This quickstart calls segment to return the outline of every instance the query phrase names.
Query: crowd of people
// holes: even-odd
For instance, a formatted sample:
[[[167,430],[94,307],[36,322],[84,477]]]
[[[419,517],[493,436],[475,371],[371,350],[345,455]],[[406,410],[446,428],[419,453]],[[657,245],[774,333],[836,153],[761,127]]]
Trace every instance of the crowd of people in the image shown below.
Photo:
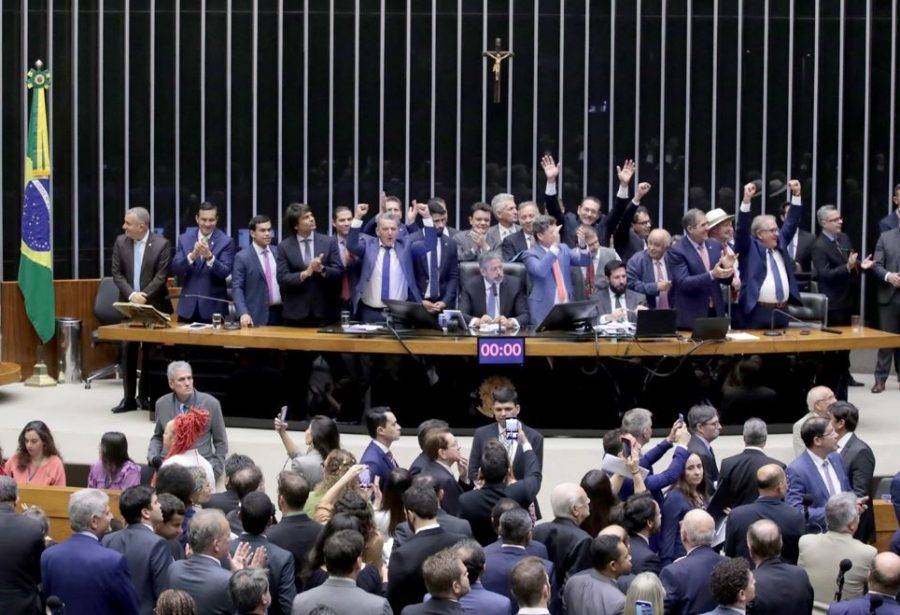
[[[26,423],[0,477],[0,605],[9,613],[178,614],[425,614],[442,613],[590,615],[616,614],[811,613],[816,606],[831,613],[900,613],[900,530],[886,553],[876,553],[871,512],[875,454],[856,434],[860,411],[820,385],[807,393],[808,414],[794,424],[796,458],[787,465],[766,455],[767,423],[752,417],[743,424],[744,451],[719,461],[714,447],[722,427],[715,407],[694,405],[652,446],[653,415],[644,408],[633,408],[603,438],[603,454],[579,482],[562,482],[550,488],[550,512],[537,506],[545,459],[543,435],[524,422],[515,387],[499,378],[488,393],[493,421],[476,430],[467,456],[447,422],[430,418],[416,428],[420,453],[407,468],[400,467],[391,450],[402,434],[398,418],[387,406],[368,409],[364,418],[370,441],[359,456],[343,447],[337,423],[325,416],[312,417],[299,445],[279,416],[273,427],[288,456],[283,469],[269,484],[251,457],[228,453],[228,441],[215,398],[194,389],[190,364],[174,361],[167,372],[172,393],[157,401],[157,425],[143,464],[132,461],[124,434],[104,433],[85,488],[70,495],[67,517],[74,535],[56,545],[50,537],[46,514],[18,501],[18,485],[66,485],[63,462],[49,427],[39,420]],[[120,490],[118,509],[123,525],[111,512],[108,489]],[[900,504],[900,472],[890,485],[893,501]],[[221,474],[224,491],[212,493]]]

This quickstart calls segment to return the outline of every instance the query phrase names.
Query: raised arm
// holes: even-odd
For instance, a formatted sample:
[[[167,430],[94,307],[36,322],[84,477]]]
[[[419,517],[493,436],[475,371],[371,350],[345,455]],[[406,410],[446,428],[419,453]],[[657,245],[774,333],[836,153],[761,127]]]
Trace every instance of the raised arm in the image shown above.
[[[555,163],[553,157],[549,154],[542,156],[541,164],[546,177],[545,200],[545,206],[548,214],[554,217],[559,225],[564,225],[564,217],[558,201],[556,182],[559,172],[559,164]]]

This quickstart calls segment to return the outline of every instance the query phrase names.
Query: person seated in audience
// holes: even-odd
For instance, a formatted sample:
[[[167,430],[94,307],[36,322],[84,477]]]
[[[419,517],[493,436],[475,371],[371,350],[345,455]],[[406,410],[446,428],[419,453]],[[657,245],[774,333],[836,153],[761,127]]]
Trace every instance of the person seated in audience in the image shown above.
[[[180,500],[184,505],[184,517],[182,523],[181,533],[178,538],[183,549],[189,540],[187,531],[193,517],[198,510],[192,498],[196,488],[196,483],[189,469],[183,466],[173,464],[159,470],[156,476],[156,491],[158,495],[165,494],[171,494]]]
[[[628,288],[625,264],[616,258],[607,262],[604,267],[603,273],[607,281],[605,288],[599,289],[595,292],[593,297],[597,300],[600,317],[600,323],[625,322],[636,320],[636,316],[632,316],[636,310],[646,308],[646,300],[644,296]]]
[[[268,576],[264,570],[258,569],[237,570],[229,581],[228,591],[235,608],[234,615],[265,615],[270,612],[269,607],[272,603]]]
[[[351,468],[356,465],[356,459],[351,452],[341,449],[335,449],[326,457],[323,466],[323,478],[310,493],[302,511],[312,518],[319,503],[327,492],[344,477]],[[347,482],[343,482],[342,487],[348,487]]]
[[[209,502],[204,506],[207,508],[215,508],[220,510],[226,515],[239,506],[240,498],[233,487],[232,482],[235,475],[241,470],[255,465],[252,459],[245,455],[235,453],[229,456],[224,463],[225,491],[211,494]]]
[[[125,435],[120,432],[105,432],[101,438],[99,449],[99,459],[91,465],[88,477],[88,488],[114,489],[121,490],[140,484],[141,474],[141,467],[129,458],[128,451],[128,443]]]
[[[481,254],[478,259],[481,277],[474,276],[460,287],[459,308],[471,328],[495,324],[504,330],[514,330],[529,324],[528,306],[524,281],[516,276],[505,276],[500,253],[495,251],[489,251]]]
[[[591,469],[581,479],[580,485],[587,495],[589,500],[589,515],[581,521],[580,525],[591,537],[595,537],[603,528],[610,524],[611,517],[619,511],[620,502],[617,496],[613,493],[609,476],[603,470]]]
[[[422,471],[429,461],[428,456],[424,453],[425,442],[429,434],[432,430],[445,431],[449,431],[449,424],[445,421],[441,419],[426,419],[417,427],[417,441],[421,452],[413,461],[408,468],[410,475],[414,476]]]
[[[155,608],[155,615],[198,615],[197,605],[193,598],[186,592],[178,590],[167,589],[160,595]]]
[[[18,486],[11,477],[0,476],[0,602],[6,611],[26,615],[36,615],[43,613],[39,591],[39,585],[41,581],[40,561],[41,555],[45,548],[45,533],[39,523],[25,515],[15,514],[18,497]]]
[[[386,406],[370,408],[364,412],[364,418],[366,429],[371,439],[359,462],[369,467],[371,481],[374,483],[377,477],[380,485],[385,483],[390,470],[399,466],[390,450],[391,445],[400,439],[401,433],[401,427],[394,413]]]
[[[425,585],[430,597],[421,603],[407,606],[402,610],[402,615],[462,615],[466,613],[460,602],[461,598],[470,592],[470,584],[467,570],[456,549],[451,547],[441,550],[427,558],[423,563],[422,570]]]
[[[539,524],[534,528],[533,539],[542,543],[548,548],[549,560],[553,562],[558,586],[562,587],[570,576],[588,568],[590,564],[590,547],[592,537],[580,526],[590,513],[590,501],[585,490],[575,483],[560,483],[553,488],[550,498],[554,516],[552,521]]]
[[[836,579],[839,571],[840,563],[843,559],[849,559],[853,565],[844,576],[843,599],[852,599],[863,595],[865,583],[874,558],[877,552],[875,547],[863,543],[853,537],[859,525],[859,515],[856,496],[851,492],[832,495],[823,509],[828,531],[823,534],[806,534],[800,538],[798,564],[807,571],[813,588],[816,601],[827,603],[831,601],[837,589]]]
[[[325,555],[325,545],[333,535],[345,530],[351,531],[362,537],[363,543],[360,548],[358,557],[362,559],[362,568],[356,572],[355,580],[357,587],[372,595],[386,596],[386,571],[383,566],[379,567],[366,561],[370,551],[371,540],[366,540],[366,536],[371,534],[371,528],[358,517],[352,514],[342,512],[334,515],[322,528],[303,563],[300,575],[303,590],[308,591],[323,584],[328,577]]]
[[[119,510],[127,525],[124,529],[107,534],[102,539],[103,546],[110,548],[125,556],[130,576],[138,596],[141,615],[153,615],[153,609],[158,597],[167,588],[168,568],[174,560],[170,548],[166,540],[154,533],[152,527],[162,519],[157,496],[149,486],[134,486],[122,491],[119,500]]]
[[[66,478],[63,462],[60,456],[49,428],[42,420],[28,422],[19,434],[17,451],[6,462],[4,469],[5,474],[12,477],[18,485],[47,486],[66,486]]]
[[[662,566],[667,565],[686,554],[685,547],[682,543],[679,528],[683,519],[689,511],[697,509],[705,509],[708,502],[706,495],[704,468],[700,457],[696,454],[692,453],[689,457],[682,474],[667,495],[661,511],[662,523],[659,544],[659,553]]]
[[[742,558],[731,558],[718,563],[713,570],[710,580],[710,587],[713,597],[719,605],[715,608],[703,615],[729,615],[735,612],[746,612],[749,606],[754,600],[756,591],[754,575],[747,561]]]
[[[199,454],[211,464],[215,478],[211,484],[221,475],[228,452],[228,438],[219,401],[211,395],[197,391],[194,387],[192,368],[186,361],[173,361],[167,367],[168,384],[173,393],[158,398],[155,407],[155,428],[149,444],[147,456],[150,465],[158,468],[167,452],[163,442],[165,427],[172,419],[193,409],[204,410],[209,414],[209,418],[195,445]]]
[[[564,598],[566,613],[570,615],[588,615],[621,613],[625,608],[625,595],[618,589],[617,582],[620,577],[630,574],[632,567],[631,557],[627,545],[615,535],[600,535],[591,541],[589,553],[591,566],[582,572],[573,576],[565,583]]]
[[[332,608],[336,613],[352,613],[360,615],[386,615],[392,612],[385,597],[365,591],[360,585],[359,576],[366,566],[363,561],[364,540],[360,532],[352,529],[342,529],[329,534],[324,540],[320,538],[322,545],[318,558],[327,571],[327,576],[316,586],[308,589],[294,597],[291,615],[311,615],[319,605]]]
[[[651,572],[644,572],[636,575],[630,584],[626,594],[624,611],[625,615],[663,615],[664,603],[666,592],[658,576]],[[649,603],[652,610],[648,612],[644,609],[638,611],[637,602]]]
[[[451,515],[439,506],[436,517],[437,522],[446,532],[459,535],[468,538],[472,538],[472,531],[469,522],[456,516]],[[444,491],[441,485],[433,475],[422,473],[413,478],[410,486],[434,489],[440,503],[443,499]],[[393,548],[398,548],[408,541],[414,534],[411,526],[408,522],[404,521],[395,527]]]
[[[276,416],[274,423],[275,429],[281,439],[287,453],[291,459],[294,470],[303,475],[309,484],[314,485],[319,483],[324,475],[323,464],[324,460],[332,450],[340,449],[340,434],[334,420],[326,416],[316,415],[311,418],[304,434],[305,453],[300,449],[287,431],[289,425]]]
[[[806,448],[801,437],[801,429],[806,420],[813,417],[818,416],[827,420],[831,420],[830,406],[836,402],[837,400],[832,390],[825,386],[815,386],[808,391],[806,399],[808,412],[793,424],[792,431],[792,438],[794,458],[798,457],[805,452]]]
[[[463,493],[472,489],[473,484],[468,475],[468,461],[462,453],[459,443],[453,434],[449,431],[441,431],[430,434],[426,441],[424,450],[430,461],[421,474],[431,476],[436,482],[438,487],[443,494],[440,503],[442,509],[450,515],[459,516],[459,496]],[[458,476],[453,475],[452,468],[455,464]]]
[[[900,605],[897,598],[900,593],[900,556],[890,552],[883,552],[876,556],[867,580],[868,590],[865,595],[855,599],[832,603],[829,608],[828,615],[867,615],[871,613],[894,614],[900,613]]]
[[[485,569],[486,561],[485,549],[473,539],[466,539],[456,544],[454,548],[457,555],[465,566],[469,583],[469,592],[459,599],[460,604],[465,612],[483,615],[509,615],[511,611],[511,602],[509,598],[501,594],[485,589],[481,581],[481,577]]]
[[[717,554],[712,548],[715,532],[714,519],[702,509],[693,509],[685,515],[680,528],[681,540],[687,555],[664,567],[661,572],[660,578],[665,589],[665,613],[675,615],[688,615],[707,612],[716,608],[716,602],[711,593],[709,579],[714,567],[725,558]]]
[[[308,517],[302,510],[309,495],[309,485],[305,478],[300,474],[291,470],[286,470],[279,473],[277,483],[278,495],[277,499],[278,507],[281,512],[281,520],[266,530],[266,537],[269,542],[290,552],[293,556],[296,580],[296,591],[302,591],[301,572],[307,556],[322,530],[322,526]]]
[[[518,562],[509,574],[509,583],[511,592],[519,606],[518,613],[536,615],[550,615],[549,607],[552,597],[551,582],[543,561],[539,558],[534,556],[528,556]]]
[[[232,557],[242,544],[249,544],[249,557],[253,557],[256,550],[261,549],[265,551],[269,579],[268,584],[272,592],[271,603],[268,608],[268,613],[272,615],[290,615],[291,605],[296,594],[294,559],[291,553],[270,542],[265,535],[267,528],[272,524],[275,514],[274,506],[267,495],[259,491],[253,491],[242,498],[239,513],[241,524],[244,531],[235,539],[231,541],[230,550]]]
[[[787,490],[787,480],[785,472],[780,464],[769,464],[757,470],[756,477],[759,496],[755,502],[734,508],[728,517],[724,547],[724,554],[730,557],[742,556],[749,559],[750,555],[748,551],[746,538],[748,529],[754,522],[764,519],[770,520],[778,526],[783,546],[781,553],[785,561],[796,565],[799,551],[798,545],[800,537],[806,532],[806,524],[803,513],[784,501]]]
[[[788,563],[782,559],[782,536],[777,524],[765,518],[753,523],[746,533],[746,542],[748,546],[750,559],[754,565],[754,574],[756,585],[756,597],[750,612],[754,615],[777,615],[784,612],[785,605],[790,605],[792,609],[798,613],[812,613],[814,596],[807,572],[801,567]]]
[[[651,536],[658,533],[661,529],[661,509],[650,493],[634,494],[625,503],[622,512],[623,524],[630,537],[630,550],[632,558],[633,573],[651,572],[658,575],[663,565],[658,555],[650,546]]]
[[[184,547],[180,540],[185,518],[185,505],[179,498],[170,493],[162,493],[157,490],[157,496],[160,507],[160,519],[153,523],[154,532],[165,539],[175,560],[185,559],[185,552]]]
[[[167,452],[160,467],[176,464],[189,468],[199,467],[207,475],[207,480],[210,485],[215,485],[215,477],[212,465],[201,455],[197,447],[199,439],[207,428],[210,418],[209,413],[201,410],[191,410],[178,415],[167,423],[163,435],[163,449]],[[203,503],[194,499],[195,505]]]
[[[93,615],[136,615],[140,613],[138,596],[129,573],[127,558],[117,551],[101,546],[100,539],[109,532],[112,515],[107,494],[97,489],[82,489],[69,496],[68,516],[73,535],[65,541],[44,551],[40,560],[42,587],[44,595],[58,597],[68,613],[89,613]]]

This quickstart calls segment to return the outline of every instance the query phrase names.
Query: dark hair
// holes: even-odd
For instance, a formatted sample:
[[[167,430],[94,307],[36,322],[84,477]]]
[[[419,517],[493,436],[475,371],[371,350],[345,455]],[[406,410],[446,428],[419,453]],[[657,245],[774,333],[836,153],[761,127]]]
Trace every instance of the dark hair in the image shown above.
[[[295,233],[299,222],[301,218],[312,211],[309,205],[296,202],[293,202],[287,206],[284,216],[284,224],[289,229],[291,233]]]
[[[709,479],[703,467],[703,477],[699,485],[695,487],[688,484],[685,478],[685,473],[687,469],[687,464],[691,456],[695,455],[702,460],[698,454],[689,452],[688,456],[685,465],[675,484],[672,488],[680,491],[687,501],[695,508],[702,508],[708,503],[708,499],[706,486]]]
[[[500,532],[500,536],[504,543],[526,546],[529,540],[529,534],[533,529],[533,521],[529,512],[520,507],[508,510],[501,515],[499,520]]]
[[[218,215],[218,206],[214,203],[207,201],[203,201],[205,202],[201,202],[198,208],[198,215],[201,213],[199,212],[215,210]]]
[[[618,536],[608,534],[598,536],[593,539],[589,548],[590,558],[592,567],[599,571],[607,568],[609,564],[617,560],[619,556],[618,545],[622,542]]]
[[[349,213],[353,216],[353,212],[351,208],[347,206],[343,205],[335,206],[332,212],[332,220],[336,220],[339,214],[345,211]]]
[[[580,485],[589,498],[589,516],[582,521],[581,526],[590,536],[595,536],[604,528],[610,524],[610,515],[619,504],[619,500],[613,492],[608,475],[603,470],[594,469],[587,472],[581,480]]]
[[[34,420],[27,423],[20,433],[18,440],[17,459],[17,469],[21,471],[25,470],[31,460],[25,442],[25,436],[27,432],[32,431],[36,432],[43,445],[43,457],[60,456],[55,444],[53,437],[48,427],[43,421],[38,420]]]
[[[266,569],[246,568],[238,571],[231,575],[228,585],[228,590],[235,612],[239,615],[255,611],[261,604],[270,587],[268,575]]]
[[[258,491],[253,491],[241,498],[239,513],[240,518],[243,528],[247,533],[257,536],[263,534],[273,520],[275,512],[275,508],[270,499],[265,493]]]
[[[150,509],[152,505],[152,500],[154,493],[151,487],[142,485],[138,485],[127,488],[122,492],[119,499],[119,509],[122,516],[127,524],[134,524],[141,522],[141,514],[144,509]]]
[[[248,227],[250,231],[255,231],[257,225],[267,223],[271,223],[271,220],[268,216],[260,214],[255,216],[250,219]]]
[[[852,432],[856,430],[859,420],[859,411],[856,406],[851,403],[844,401],[837,401],[829,407],[834,423],[843,420],[847,431]]]
[[[740,591],[748,587],[750,568],[746,558],[736,557],[721,561],[714,567],[710,580],[710,590],[717,603],[724,606],[728,606],[736,602]]]
[[[621,438],[627,432],[621,428],[617,428],[607,431],[602,438],[603,444],[603,449],[605,454],[616,456],[622,451],[622,445]]]
[[[349,576],[353,571],[356,563],[361,556],[365,546],[365,540],[359,532],[352,530],[342,530],[333,534],[325,541],[323,550],[325,565],[329,574],[340,576]]]
[[[491,513],[491,523],[495,533],[499,536],[500,534],[500,517],[509,510],[522,507],[516,501],[509,498],[501,498],[493,507]]]
[[[192,596],[186,592],[181,590],[167,589],[160,594],[157,600],[154,611],[155,615],[197,615],[198,613],[196,602]]]
[[[486,442],[482,453],[480,471],[485,483],[504,483],[509,469],[509,460],[507,450],[500,442],[495,439],[491,439]]]
[[[492,397],[494,402],[507,403],[513,403],[517,405],[518,401],[517,393],[514,387],[501,387],[492,391]]]
[[[650,218],[649,210],[644,205],[640,205],[635,208],[634,213],[632,217],[632,222],[636,222],[639,215],[642,214],[646,215]]]
[[[324,562],[324,546],[326,541],[336,533],[342,530],[352,530],[358,533],[362,536],[361,525],[359,520],[355,517],[346,513],[336,513],[332,517],[324,526],[318,535],[315,542],[308,553],[301,572],[301,578],[305,580],[309,575],[323,566]]]
[[[633,495],[624,503],[623,518],[623,525],[630,535],[635,535],[646,528],[647,522],[655,520],[657,503],[648,492]]]
[[[163,522],[168,523],[174,515],[185,515],[185,504],[177,497],[170,493],[162,493],[156,492],[162,515]]]
[[[454,547],[459,557],[466,568],[470,584],[473,584],[478,581],[484,569],[486,560],[486,555],[483,547],[475,539],[466,539],[457,543]]]
[[[438,215],[447,214],[447,210],[446,205],[443,199],[439,197],[434,197],[429,199],[427,204],[429,209],[429,211],[432,216],[436,214]]]
[[[403,494],[412,484],[411,476],[409,470],[399,467],[391,470],[382,489],[382,497],[381,510],[389,513],[388,534],[393,536],[396,526],[405,521],[405,514],[403,504]]]
[[[425,519],[432,519],[436,516],[439,504],[437,496],[433,489],[420,487],[411,487],[403,494],[403,504],[405,509],[414,513],[419,517]]]
[[[421,488],[432,489],[439,498],[442,487],[441,483],[431,474],[419,473],[413,477],[410,486],[421,487]]]
[[[440,430],[449,430],[449,425],[446,421],[439,419],[429,419],[421,422],[417,430],[417,439],[420,449],[424,450],[425,444],[425,440],[429,431],[437,429]]]
[[[304,476],[296,472],[287,470],[280,472],[278,476],[278,493],[284,500],[286,505],[296,511],[302,510],[308,499],[310,488],[309,484]]]
[[[360,531],[367,540],[376,532],[376,528],[372,509],[367,499],[361,495],[359,491],[355,489],[345,489],[334,504],[334,512],[348,514],[356,518],[360,524]]]
[[[509,582],[510,588],[520,607],[525,606],[534,606],[539,602],[544,588],[548,582],[547,576],[543,561],[539,557],[529,556],[524,558],[515,565],[509,575]]]
[[[323,461],[331,451],[340,448],[340,433],[336,423],[332,418],[322,415],[315,415],[310,419],[309,428],[311,432],[313,448],[321,454]]]
[[[181,500],[185,507],[193,505],[192,496],[195,490],[195,483],[194,478],[190,470],[183,466],[176,464],[171,464],[161,468],[157,473],[156,484],[156,490],[158,494],[163,493],[169,493]]]
[[[231,488],[237,495],[238,499],[242,499],[250,493],[257,490],[263,479],[262,473],[258,466],[254,465],[241,469],[233,475],[230,484]]]
[[[249,456],[235,453],[231,455],[225,460],[223,469],[224,471],[226,487],[230,486],[229,484],[235,473],[245,468],[255,466],[255,463]]]
[[[103,468],[110,480],[114,479],[125,463],[131,460],[128,454],[128,445],[126,436],[122,433],[113,431],[104,433],[100,442],[100,458]]]
[[[369,435],[373,440],[377,438],[377,431],[378,427],[385,427],[387,424],[387,413],[392,412],[390,408],[386,406],[381,406],[377,407],[373,407],[365,411],[364,416],[366,428]]]
[[[616,270],[621,268],[625,268],[625,264],[620,260],[616,259],[612,259],[605,264],[604,269],[604,274],[608,277]]]
[[[802,425],[800,432],[801,438],[805,446],[809,448],[813,446],[815,437],[823,437],[828,428],[829,420],[818,416],[807,419]]]
[[[481,211],[487,212],[490,215],[492,215],[492,211],[489,205],[483,202],[476,202],[471,205],[470,210],[470,217],[474,215],[476,212]]]

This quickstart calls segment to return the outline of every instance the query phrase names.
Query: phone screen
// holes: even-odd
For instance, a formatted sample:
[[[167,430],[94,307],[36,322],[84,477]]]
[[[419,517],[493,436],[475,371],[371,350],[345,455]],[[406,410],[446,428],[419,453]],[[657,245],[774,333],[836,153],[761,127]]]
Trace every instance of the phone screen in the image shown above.
[[[369,487],[372,483],[371,474],[370,470],[366,467],[359,475],[359,482],[361,487]]]
[[[285,421],[288,408],[287,406],[283,406],[281,409],[279,416],[279,419],[283,422]]]
[[[626,459],[630,457],[632,453],[632,449],[631,442],[627,439],[624,438],[621,440],[622,444],[622,449],[623,455]]]
[[[639,601],[635,601],[635,615],[653,615],[654,611],[652,602],[637,600]]]
[[[506,419],[505,427],[506,433],[506,438],[510,441],[517,440],[518,436],[519,426],[519,422],[516,418]]]

